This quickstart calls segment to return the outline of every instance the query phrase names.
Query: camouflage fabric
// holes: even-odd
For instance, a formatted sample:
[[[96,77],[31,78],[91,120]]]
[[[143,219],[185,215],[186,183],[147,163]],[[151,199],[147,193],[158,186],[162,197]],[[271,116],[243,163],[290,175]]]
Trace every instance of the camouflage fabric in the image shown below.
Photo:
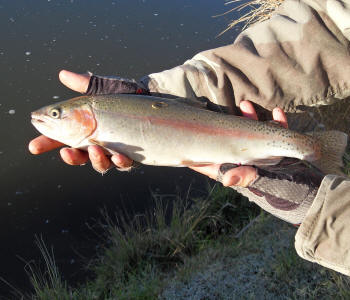
[[[263,112],[270,111],[277,105],[287,112],[293,129],[303,130],[317,127],[322,128],[326,125],[309,121],[314,118],[340,129],[350,128],[349,106],[347,101],[338,109],[328,107],[320,110],[318,106],[334,104],[350,95],[349,22],[350,18],[349,5],[344,1],[329,0],[325,1],[302,1],[286,0],[269,20],[253,25],[241,33],[233,44],[199,53],[182,65],[166,71],[149,75],[141,80],[152,92],[168,95],[174,95],[190,98],[205,97],[214,103],[228,107],[231,112],[236,112],[236,108],[242,100],[250,100],[257,104]],[[337,111],[341,112],[335,125],[333,113]],[[329,108],[331,113],[327,113]]]
[[[324,266],[350,276],[350,231],[349,227],[350,211],[350,180],[333,175],[326,175],[316,197],[303,222],[297,232],[295,239],[295,248],[300,256],[310,261],[318,263]]]

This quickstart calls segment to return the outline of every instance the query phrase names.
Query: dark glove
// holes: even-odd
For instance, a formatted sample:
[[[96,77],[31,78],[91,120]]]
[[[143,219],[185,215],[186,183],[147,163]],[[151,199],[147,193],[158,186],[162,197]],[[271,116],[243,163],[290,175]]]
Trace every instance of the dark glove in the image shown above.
[[[294,224],[300,224],[305,216],[315,197],[325,175],[318,169],[309,163],[293,158],[284,158],[279,164],[270,166],[255,166],[257,170],[257,178],[246,188],[237,187],[231,186],[247,197],[265,210],[281,218]],[[220,169],[221,173],[224,174],[229,170],[238,166],[233,164],[223,164]]]
[[[132,80],[122,78],[114,76],[105,76],[91,75],[87,91],[84,95],[96,95],[119,94],[143,94],[147,95],[150,94],[149,91],[136,82]]]

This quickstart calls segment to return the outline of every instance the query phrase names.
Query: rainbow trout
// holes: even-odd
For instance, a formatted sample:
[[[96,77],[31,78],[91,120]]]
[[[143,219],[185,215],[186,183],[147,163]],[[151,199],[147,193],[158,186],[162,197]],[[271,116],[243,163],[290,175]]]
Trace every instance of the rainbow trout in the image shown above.
[[[83,96],[47,106],[32,113],[32,124],[44,135],[73,147],[85,149],[90,145],[101,145],[109,155],[115,152],[124,154],[134,160],[144,164],[162,166],[188,166],[201,164],[222,163],[233,163],[245,165],[257,165],[276,164],[284,157],[292,157],[311,162],[320,167],[325,173],[339,173],[342,165],[342,158],[347,142],[347,134],[336,131],[331,131],[308,135],[289,130],[270,122],[261,122],[241,117],[210,111],[201,107],[195,101],[180,99],[174,100],[148,96],[124,94],[115,95]]]

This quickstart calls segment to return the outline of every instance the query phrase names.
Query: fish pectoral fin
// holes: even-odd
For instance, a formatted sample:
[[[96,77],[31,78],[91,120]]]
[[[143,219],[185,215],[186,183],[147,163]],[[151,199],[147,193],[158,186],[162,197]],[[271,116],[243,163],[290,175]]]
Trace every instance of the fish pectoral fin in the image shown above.
[[[179,165],[179,166],[186,167],[191,167],[191,166],[195,167],[199,167],[206,166],[211,164],[213,163],[207,162],[197,162],[190,160],[182,160]]]
[[[105,150],[105,154],[110,155],[116,154],[119,153],[112,149],[111,144],[112,143],[101,141],[99,141],[94,139],[90,139],[88,140],[91,144],[96,145],[101,147]]]
[[[143,154],[144,149],[141,147],[133,145],[126,144],[121,142],[101,141],[94,139],[90,139],[88,140],[91,144],[96,145],[102,147],[107,155],[121,154],[128,157],[133,160],[141,163],[145,160],[145,156]]]

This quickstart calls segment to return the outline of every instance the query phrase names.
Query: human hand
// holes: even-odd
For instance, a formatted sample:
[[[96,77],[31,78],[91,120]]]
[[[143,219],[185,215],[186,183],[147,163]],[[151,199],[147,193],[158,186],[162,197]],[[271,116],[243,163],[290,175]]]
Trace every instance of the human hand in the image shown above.
[[[131,167],[132,163],[132,160],[121,154],[115,154],[108,158],[104,153],[102,148],[96,145],[88,146],[87,152],[78,149],[65,147],[60,150],[60,154],[64,162],[70,165],[82,165],[86,163],[90,160],[94,169],[100,173],[104,173],[114,165],[115,166],[121,169],[125,169]],[[79,74],[63,70],[59,74],[59,79],[64,85],[73,90],[82,93],[88,92],[87,91],[91,75],[87,74]],[[34,139],[29,143],[29,151],[33,154],[39,154],[50,151],[65,145],[55,140],[49,138],[43,135],[41,135]]]
[[[246,187],[255,180],[257,176],[257,171],[255,167],[249,166],[241,166],[233,168],[222,174],[220,168],[221,164],[209,164],[211,165],[195,166],[190,167],[190,168],[215,180],[219,180],[218,179],[219,174],[221,178],[220,178],[224,186],[237,186]],[[258,120],[256,112],[253,105],[250,101],[242,101],[240,104],[240,108],[243,115],[244,116],[251,119]],[[272,113],[273,117],[273,120],[277,122],[282,126],[286,128],[288,127],[286,115],[284,113],[280,108],[275,108]]]
[[[303,220],[315,197],[325,175],[318,168],[299,159],[285,157],[276,165],[260,166],[255,168],[251,166],[230,166],[230,164],[215,164],[202,166],[190,167],[194,170],[210,177],[211,178],[222,182],[224,186],[229,186],[244,187],[238,191],[265,210],[293,224],[300,224]],[[257,115],[251,102],[247,101],[241,101],[240,106],[242,113],[245,117],[257,120]],[[287,119],[283,111],[279,108],[275,108],[272,113],[274,121],[278,122],[282,126],[288,128]]]

